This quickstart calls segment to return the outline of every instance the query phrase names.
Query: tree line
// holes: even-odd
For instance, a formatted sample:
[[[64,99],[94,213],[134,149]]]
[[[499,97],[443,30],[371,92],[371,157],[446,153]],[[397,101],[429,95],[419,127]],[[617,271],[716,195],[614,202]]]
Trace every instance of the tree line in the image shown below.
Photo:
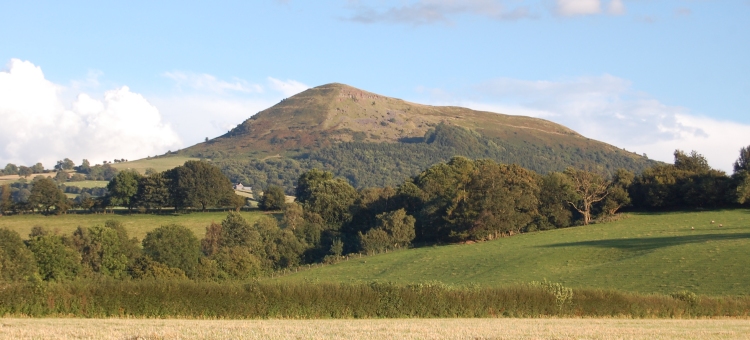
[[[142,175],[136,171],[130,170],[116,172],[105,188],[81,188],[66,185],[56,179],[38,175],[31,182],[21,181],[3,186],[0,190],[0,215],[4,212],[37,212],[62,214],[73,208],[95,211],[115,206],[126,207],[130,211],[137,207],[145,212],[158,210],[168,207],[179,210],[194,209],[205,210],[210,207],[231,207],[238,209],[246,204],[245,198],[234,194],[231,182],[222,174],[218,168],[203,161],[188,161],[182,166],[163,172],[150,171],[149,175]],[[74,199],[67,199],[65,192],[80,194]]]
[[[16,280],[36,275],[42,280],[67,280],[75,278],[105,276],[116,278],[188,278],[198,280],[223,280],[246,279],[307,263],[335,262],[350,253],[377,253],[420,245],[489,240],[521,233],[595,223],[608,220],[623,208],[648,210],[714,208],[745,206],[750,202],[750,147],[742,148],[731,176],[709,168],[703,155],[676,150],[674,164],[655,166],[637,175],[622,168],[609,177],[590,171],[572,168],[542,175],[514,164],[504,164],[484,159],[475,160],[459,157],[432,166],[394,188],[388,186],[356,189],[344,178],[316,169],[305,172],[298,178],[294,203],[283,202],[283,188],[267,187],[261,199],[264,209],[281,209],[280,219],[265,216],[251,224],[235,212],[229,213],[224,222],[209,225],[203,238],[199,239],[187,228],[177,225],[163,226],[152,231],[140,242],[129,238],[125,229],[115,221],[89,228],[80,227],[71,235],[55,235],[36,227],[25,242],[16,232],[5,230],[0,233],[0,264],[4,280]],[[150,186],[155,197],[169,197],[174,206],[202,209],[221,203],[231,189],[229,181],[216,167],[201,161],[193,161],[167,172],[143,176],[124,170],[110,182],[110,200],[120,200],[118,204],[131,207],[142,201],[143,188]],[[169,184],[150,185],[160,178]]]
[[[27,178],[32,175],[53,172],[58,172],[55,176],[57,180],[61,182],[70,181],[97,180],[109,181],[115,176],[118,170],[106,162],[105,160],[103,164],[99,164],[92,166],[87,159],[83,159],[81,165],[76,166],[74,162],[68,158],[58,161],[53,170],[46,170],[41,162],[31,166],[18,166],[12,163],[8,163],[3,169],[0,169],[0,175],[17,175],[23,178]],[[73,171],[77,172],[68,178],[66,171]]]

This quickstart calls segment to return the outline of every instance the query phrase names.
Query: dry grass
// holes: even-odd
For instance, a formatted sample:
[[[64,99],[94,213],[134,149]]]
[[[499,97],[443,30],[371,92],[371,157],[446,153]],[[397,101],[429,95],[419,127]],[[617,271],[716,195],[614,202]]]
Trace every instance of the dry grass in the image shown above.
[[[619,319],[387,319],[365,320],[253,320],[247,321],[229,320],[119,319],[0,319],[0,338],[25,339],[53,338],[58,339],[279,339],[507,339],[741,339],[750,334],[750,321],[737,319],[703,320],[641,320]]]
[[[172,156],[170,157],[166,157],[143,159],[119,163],[112,163],[111,166],[121,171],[128,169],[135,170],[143,174],[144,174],[147,169],[152,168],[157,171],[162,172],[182,165],[189,160],[198,160],[198,158]]]
[[[219,223],[227,217],[227,212],[221,211],[219,212],[197,212],[189,214],[131,214],[79,214],[53,215],[47,216],[36,214],[5,216],[0,217],[0,228],[6,228],[18,232],[22,238],[27,238],[33,226],[40,226],[61,234],[71,234],[78,226],[89,227],[97,225],[102,225],[108,220],[116,220],[122,222],[126,228],[130,237],[141,239],[150,231],[160,226],[170,224],[180,224],[190,229],[201,239],[205,233],[205,228],[213,222]],[[253,211],[242,211],[242,216],[252,223],[264,213]]]

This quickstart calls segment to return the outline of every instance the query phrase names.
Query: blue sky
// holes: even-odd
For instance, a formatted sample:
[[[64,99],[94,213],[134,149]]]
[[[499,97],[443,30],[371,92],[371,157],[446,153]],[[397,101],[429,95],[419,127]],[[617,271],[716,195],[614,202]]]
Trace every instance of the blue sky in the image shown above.
[[[561,123],[583,134],[660,160],[671,161],[674,149],[696,150],[706,156],[713,167],[729,171],[740,147],[750,143],[750,1],[650,0],[481,0],[251,1],[4,2],[4,20],[0,21],[0,65],[6,65],[0,72],[0,162],[30,163],[41,161],[48,165],[64,157],[93,159],[139,158],[181,148],[221,134],[258,111],[308,87],[337,81],[384,95],[435,105],[457,105],[509,114],[530,115]]]

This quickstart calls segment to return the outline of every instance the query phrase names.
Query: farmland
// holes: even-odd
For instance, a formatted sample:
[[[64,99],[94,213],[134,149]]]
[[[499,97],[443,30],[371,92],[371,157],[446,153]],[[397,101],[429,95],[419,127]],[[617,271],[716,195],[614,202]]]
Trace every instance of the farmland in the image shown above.
[[[745,320],[731,319],[709,320],[645,320],[611,319],[509,319],[384,319],[362,320],[211,320],[131,319],[3,319],[0,334],[1,338],[28,339],[48,338],[65,339],[98,338],[138,339],[299,339],[431,339],[454,338],[479,339],[577,338],[582,339],[640,338],[663,339],[728,339],[741,338],[750,332],[750,324]]]
[[[516,283],[547,280],[575,288],[613,289],[643,293],[668,293],[684,290],[706,295],[750,294],[750,272],[746,270],[750,264],[750,210],[738,210],[661,213],[630,213],[627,217],[615,222],[524,234],[481,243],[423,247],[364,257],[351,257],[346,261],[286,276],[278,280],[282,282],[394,282],[403,284],[434,281],[455,285],[476,284],[490,286],[501,286]]]
[[[165,171],[183,165],[186,161],[193,160],[198,160],[198,158],[174,156],[170,157],[150,158],[118,163],[112,163],[111,166],[121,171],[128,169],[135,170],[143,174],[144,174],[147,169],[152,168],[158,172]]]
[[[217,212],[200,212],[184,214],[167,213],[163,214],[81,214],[69,214],[53,216],[46,216],[38,214],[4,216],[0,217],[0,228],[6,228],[16,231],[23,237],[27,237],[33,226],[40,226],[62,234],[71,234],[78,226],[89,227],[97,225],[103,225],[106,220],[116,220],[122,222],[126,228],[130,237],[136,237],[142,240],[146,233],[160,226],[170,224],[180,224],[190,229],[201,239],[205,233],[205,228],[213,222],[220,223],[226,216],[227,212],[221,211]],[[242,212],[242,216],[251,223],[264,214],[257,210]]]

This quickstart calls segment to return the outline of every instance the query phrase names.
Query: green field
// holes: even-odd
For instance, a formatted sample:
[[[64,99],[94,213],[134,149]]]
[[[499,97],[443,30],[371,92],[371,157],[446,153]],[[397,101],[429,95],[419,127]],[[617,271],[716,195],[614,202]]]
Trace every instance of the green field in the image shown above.
[[[198,160],[198,158],[175,156],[164,157],[149,159],[143,159],[119,163],[112,163],[111,166],[121,171],[123,170],[130,169],[135,170],[143,174],[144,174],[147,168],[152,168],[160,172],[174,168],[182,165],[189,160]]]
[[[182,225],[192,230],[198,238],[203,238],[206,228],[212,222],[220,223],[226,216],[228,212],[198,212],[187,214],[165,214],[161,215],[153,214],[70,214],[55,216],[45,216],[40,214],[4,216],[0,216],[0,228],[6,228],[17,231],[23,238],[27,238],[33,226],[41,226],[62,234],[71,234],[78,226],[89,227],[97,225],[103,225],[105,221],[112,219],[122,222],[128,230],[129,236],[136,237],[140,240],[150,231],[160,226],[173,223]],[[254,221],[265,213],[256,210],[248,212],[242,212],[242,216],[250,222]]]
[[[616,222],[525,234],[474,244],[423,247],[371,256],[353,257],[346,261],[285,276],[277,280],[284,282],[343,282],[384,281],[402,283],[437,281],[449,284],[476,284],[493,286],[547,280],[575,288],[616,289],[644,293],[670,293],[682,290],[711,295],[750,294],[750,210],[734,210],[674,213],[631,213],[628,217]]]
[[[107,187],[107,186],[109,182],[107,181],[95,181],[88,180],[84,181],[71,181],[63,183],[67,186],[75,186],[81,188],[90,188]]]

